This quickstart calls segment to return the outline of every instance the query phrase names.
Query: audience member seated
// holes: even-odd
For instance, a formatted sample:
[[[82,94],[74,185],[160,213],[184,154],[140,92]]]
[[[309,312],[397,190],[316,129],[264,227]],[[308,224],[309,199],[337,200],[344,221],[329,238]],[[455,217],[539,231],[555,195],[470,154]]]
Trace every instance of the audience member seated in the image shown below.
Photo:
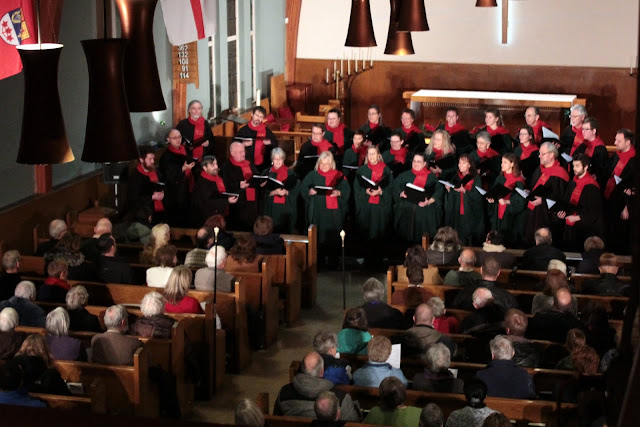
[[[422,410],[420,415],[420,419],[418,427],[444,427],[444,415],[442,411],[438,405],[434,403],[428,403]]]
[[[263,427],[265,423],[264,415],[255,402],[244,397],[237,405],[234,412],[234,424],[239,426],[256,427]]]
[[[454,265],[461,251],[461,244],[456,230],[450,227],[445,226],[438,229],[429,248],[426,252],[427,258],[428,265]]]
[[[21,258],[20,253],[16,250],[9,250],[3,254],[2,261],[2,266],[3,270],[0,274],[0,301],[6,300],[13,296],[17,285],[21,280],[19,271]]]
[[[107,331],[94,336],[91,341],[92,359],[93,362],[111,365],[133,365],[133,357],[137,349],[144,345],[136,338],[125,335],[128,329],[128,315],[124,306],[119,304],[111,306],[105,310],[104,321]]]
[[[412,427],[417,425],[420,419],[421,409],[416,407],[405,405],[406,395],[406,385],[396,377],[391,376],[384,379],[379,386],[379,404],[370,410],[363,423],[368,424],[403,427]]]
[[[70,320],[67,311],[61,307],[57,307],[48,314],[46,318],[46,333],[47,331],[46,341],[52,355],[56,360],[87,361],[87,355],[81,340],[68,336]]]
[[[600,358],[594,349],[586,345],[582,345],[575,348],[571,353],[571,363],[578,376],[576,380],[570,381],[565,384],[558,384],[555,390],[555,394],[562,393],[561,402],[579,403],[579,395],[583,392],[594,392],[600,394],[601,402],[604,402],[604,390],[602,378],[597,375],[600,362]],[[599,414],[590,419],[594,419],[598,416],[605,415],[601,409]]]
[[[463,390],[467,401],[467,406],[461,409],[451,412],[446,422],[445,427],[460,427],[481,426],[483,422],[488,416],[496,411],[486,406],[484,402],[487,395],[487,385],[479,379],[474,378],[465,382]]]
[[[537,312],[529,321],[526,336],[531,339],[547,340],[557,342],[564,342],[569,330],[574,328],[585,329],[582,324],[573,313],[572,296],[567,288],[561,288],[556,291],[554,298],[553,308],[549,310]]]
[[[207,227],[201,227],[196,234],[196,248],[188,252],[185,257],[184,265],[190,268],[202,268],[206,267],[205,259],[210,247],[212,247],[214,239],[214,234],[213,230]]]
[[[550,260],[557,259],[563,262],[566,262],[566,256],[562,251],[552,246],[552,236],[551,231],[547,228],[541,228],[535,231],[534,238],[536,246],[530,248],[525,251],[522,258],[522,268],[526,270],[531,270],[546,271]]]
[[[568,331],[565,343],[565,347],[568,353],[568,355],[557,362],[554,369],[565,370],[573,370],[572,357],[571,355],[576,348],[586,346],[586,336],[584,332],[580,329],[575,328]]]
[[[0,405],[7,405],[46,408],[46,403],[30,396],[24,386],[23,371],[18,361],[12,360],[0,367]]]
[[[339,427],[343,426],[347,421],[340,421],[340,402],[333,392],[329,391],[321,392],[316,399],[314,405],[314,410],[316,418],[311,422],[311,426],[316,427],[333,427],[331,426]]]
[[[371,277],[365,281],[362,287],[364,300],[366,302],[360,307],[365,311],[369,327],[377,328],[398,329],[406,329],[405,322],[402,313],[398,310],[386,304],[384,297],[385,291],[385,287],[378,279]]]
[[[144,246],[148,245],[152,236],[151,229],[154,220],[153,217],[155,212],[153,207],[148,206],[140,206],[133,214],[133,219],[126,230],[125,234],[127,243],[137,244],[141,244]]]
[[[23,386],[28,392],[66,395],[70,395],[69,389],[57,370],[54,363],[55,359],[49,349],[45,339],[42,335],[32,334],[26,338],[13,360],[18,363],[23,372]]]
[[[424,355],[430,346],[436,343],[441,343],[447,346],[451,354],[455,354],[456,346],[455,342],[449,337],[439,332],[433,328],[434,316],[430,307],[426,304],[421,304],[416,309],[414,315],[414,326],[405,331],[402,336],[402,357],[419,355],[420,356]]]
[[[391,303],[394,305],[400,305],[408,307],[415,307],[420,304],[425,303],[434,296],[434,295],[422,287],[424,280],[423,268],[417,264],[411,264],[406,268],[406,273],[409,284],[407,288],[394,291],[391,298]]]
[[[70,289],[67,279],[68,270],[67,263],[61,259],[54,259],[47,267],[48,276],[38,290],[37,300],[43,302],[64,303],[67,291]]]
[[[499,305],[494,303],[494,299],[492,293],[489,289],[481,287],[476,289],[472,295],[473,306],[475,311],[463,319],[462,324],[462,331],[466,334],[472,334],[489,330],[494,330],[498,331],[502,329],[502,323],[504,319],[505,310]]]
[[[439,274],[438,268],[434,266],[430,267],[427,260],[427,255],[425,249],[420,245],[416,245],[411,247],[406,251],[405,258],[403,265],[405,269],[414,264],[421,266],[423,270],[423,282],[433,284],[442,284],[443,280]],[[399,281],[404,281],[400,278],[399,276]]]
[[[274,222],[272,218],[268,216],[259,216],[256,220],[253,227],[253,237],[257,245],[256,252],[262,255],[281,254],[285,254],[284,240],[278,233],[273,233],[274,227]]]
[[[123,259],[116,256],[117,250],[115,239],[110,233],[104,233],[97,240],[97,247],[100,254],[98,261],[98,280],[103,283],[132,284],[132,277],[130,265]]]
[[[481,426],[484,427],[511,427],[512,425],[510,420],[503,414],[498,412],[494,412],[487,417],[484,421]]]
[[[19,326],[44,327],[46,316],[44,310],[33,302],[36,298],[36,290],[33,282],[27,281],[21,281],[16,287],[14,296],[7,300],[0,303],[0,310],[10,306],[17,311],[19,318]]]
[[[609,315],[604,305],[596,301],[591,301],[581,310],[580,319],[585,327],[586,339],[587,345],[592,346],[601,357],[611,349],[616,348],[616,330],[609,325]]]
[[[329,331],[324,330],[318,332],[313,339],[313,344],[314,350],[322,357],[324,364],[324,373],[322,377],[336,384],[351,384],[351,367],[348,362],[342,359],[336,358],[337,352],[337,335]]]
[[[618,261],[616,255],[607,252],[602,254],[599,259],[599,266],[600,278],[596,279],[586,280],[583,285],[582,293],[587,294],[615,296],[629,296],[630,292],[630,285],[622,282],[618,281],[616,276],[619,269]]]
[[[232,234],[226,231],[226,221],[223,215],[216,214],[208,218],[204,226],[209,228],[213,230],[217,227],[219,230],[216,242],[219,245],[224,247],[227,252],[232,248],[235,243],[235,239]]]
[[[67,225],[63,220],[59,219],[55,219],[50,222],[48,230],[50,238],[50,240],[39,244],[36,250],[35,255],[41,257],[47,252],[51,251],[68,230]]]
[[[214,291],[214,281],[218,292],[234,292],[235,280],[234,276],[225,271],[227,256],[224,247],[220,246],[214,246],[207,253],[205,260],[207,267],[198,269],[195,274],[194,285],[196,290],[207,291]]]
[[[457,286],[461,286],[463,287],[474,284],[481,279],[481,275],[474,270],[476,259],[474,251],[470,249],[463,250],[458,258],[458,262],[461,267],[457,270],[450,270],[446,275],[444,279],[444,285]]]
[[[99,237],[104,234],[112,234],[112,222],[107,218],[101,218],[96,224],[93,231],[94,231],[92,238],[84,240],[79,250],[84,254],[86,260],[94,262],[97,262],[101,254],[98,242]]]
[[[341,331],[337,334],[338,342],[338,347],[337,351],[340,353],[363,354],[367,354],[367,345],[372,337],[368,331],[368,322],[365,311],[361,308],[351,308],[345,313]]]
[[[102,332],[102,328],[98,317],[88,312],[85,307],[88,302],[88,293],[85,287],[81,285],[73,286],[67,293],[66,298],[66,306],[70,321],[69,329],[73,331],[79,331]]]
[[[532,303],[531,313],[535,315],[536,313],[549,310],[553,307],[554,296],[557,291],[562,288],[569,289],[566,274],[557,269],[552,269],[547,271],[547,274],[544,281],[544,287],[541,293],[534,296]],[[577,315],[577,299],[572,295],[572,305],[571,310],[574,315]]]
[[[155,256],[155,266],[151,267],[146,270],[146,282],[148,287],[164,288],[167,284],[169,277],[177,263],[177,248],[173,245],[167,244],[157,250]]]
[[[533,399],[536,395],[533,379],[525,369],[517,367],[515,363],[512,359],[515,353],[511,341],[502,335],[497,335],[490,343],[490,348],[493,360],[488,364],[486,368],[477,372],[476,376],[487,384],[487,396],[520,399]]]
[[[312,352],[306,355],[302,361],[300,373],[296,374],[292,382],[282,387],[279,392],[274,405],[273,415],[282,415],[315,418],[315,400],[323,391],[333,391],[340,403],[340,419],[347,421],[359,421],[360,417],[359,410],[352,400],[349,394],[334,388],[334,384],[330,381],[322,378],[324,370],[324,365],[322,357],[318,353]]]
[[[140,263],[145,264],[153,264],[156,258],[156,253],[158,249],[168,244],[170,240],[170,228],[168,224],[161,223],[154,226],[151,231],[151,236],[148,243],[144,246],[143,250],[140,254]]]
[[[539,348],[531,341],[524,337],[528,324],[528,318],[525,313],[517,309],[511,309],[505,314],[504,323],[504,328],[507,334],[505,337],[510,340],[514,350],[514,355],[512,359],[516,366],[535,368],[539,366],[541,357]]]
[[[68,268],[68,278],[72,280],[92,280],[95,276],[95,265],[86,263],[84,254],[80,253],[81,237],[77,234],[73,232],[67,232],[59,241],[57,245],[52,250],[45,253],[43,257],[45,262],[45,269],[52,260],[56,259],[66,261]]]
[[[443,393],[463,393],[463,380],[455,377],[449,370],[451,362],[451,354],[448,348],[442,343],[438,343],[430,345],[426,352],[426,367],[423,372],[416,373],[413,378],[412,385],[412,389],[424,391]]]
[[[452,333],[455,334],[459,332],[460,325],[458,319],[454,316],[450,316],[446,314],[446,310],[444,302],[438,297],[431,297],[427,303],[427,304],[431,309],[435,319],[433,325],[436,330],[444,334],[448,334]]]
[[[582,259],[578,264],[576,268],[576,273],[585,274],[598,274],[599,261],[600,257],[605,251],[605,245],[601,238],[596,236],[591,236],[586,239],[584,243],[584,251],[581,255]]]
[[[393,376],[399,379],[406,388],[407,380],[401,370],[393,367],[386,362],[391,354],[392,346],[391,342],[387,337],[381,336],[376,336],[371,339],[367,345],[368,363],[356,370],[353,374],[353,379],[354,385],[370,387],[375,387],[379,386],[383,379]]]
[[[19,317],[17,311],[9,306],[0,311],[0,360],[6,361],[12,358],[19,349],[26,336],[22,333],[14,331],[19,323]]]
[[[452,304],[452,308],[460,309],[470,311],[474,310],[473,301],[473,294],[476,289],[482,287],[489,289],[493,295],[494,303],[502,307],[504,311],[514,308],[518,308],[517,301],[512,294],[496,285],[496,281],[500,274],[500,265],[496,259],[492,257],[485,257],[481,270],[481,274],[482,278],[473,285],[468,286],[459,291]]]
[[[241,236],[236,241],[234,245],[229,252],[226,262],[226,270],[233,271],[259,272],[261,258],[257,256],[256,247],[256,242],[254,238],[250,236]]]
[[[483,244],[483,249],[476,254],[476,266],[482,266],[486,257],[490,256],[497,260],[501,266],[501,268],[510,269],[516,264],[516,257],[512,254],[506,251],[506,247],[503,245],[504,237],[500,231],[492,230],[487,235],[486,240]]]
[[[164,290],[164,297],[166,298],[165,311],[169,313],[181,313],[202,314],[203,310],[198,300],[188,295],[189,290],[192,282],[192,273],[190,269],[184,266],[176,266],[173,270],[169,277],[167,284]]]
[[[171,338],[171,333],[175,320],[170,317],[165,315],[165,298],[159,293],[154,291],[146,294],[143,298],[141,302],[140,308],[143,316],[138,318],[129,329],[129,334],[149,338],[162,338],[166,339]]]

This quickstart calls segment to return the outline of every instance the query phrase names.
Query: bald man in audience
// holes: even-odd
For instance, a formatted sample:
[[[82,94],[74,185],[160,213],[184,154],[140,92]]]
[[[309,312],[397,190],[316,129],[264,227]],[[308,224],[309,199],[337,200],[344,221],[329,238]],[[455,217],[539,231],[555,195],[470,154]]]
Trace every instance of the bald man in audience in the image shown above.
[[[495,258],[488,256],[485,259],[481,268],[481,274],[482,278],[474,284],[464,287],[457,295],[450,307],[470,311],[475,309],[473,303],[473,294],[476,289],[483,287],[489,289],[493,295],[494,303],[500,306],[505,311],[512,308],[518,308],[517,300],[511,293],[501,288],[497,287],[496,282],[500,274],[500,265]]]
[[[500,331],[503,323],[505,310],[500,306],[495,304],[492,292],[488,288],[480,287],[473,292],[472,298],[475,311],[463,319],[461,324],[463,333],[470,334],[491,330]]]
[[[226,193],[239,195],[237,202],[230,206],[230,214],[228,218],[230,223],[230,229],[241,231],[252,231],[254,222],[258,215],[258,190],[252,183],[252,179],[253,175],[259,175],[258,169],[245,158],[245,147],[242,143],[234,142],[230,144],[230,156],[229,160],[223,167],[222,172]]]
[[[482,278],[481,274],[474,270],[474,267],[476,260],[475,252],[471,249],[464,249],[458,258],[460,266],[459,270],[450,270],[446,275],[444,279],[444,285],[457,286],[461,286],[463,287],[474,284]]]
[[[402,335],[402,357],[425,354],[430,345],[437,343],[443,343],[450,351],[453,356],[456,350],[456,344],[452,339],[436,330],[433,326],[435,317],[430,307],[426,304],[420,304],[416,309],[413,317],[414,321],[414,326],[405,331]]]
[[[549,262],[554,259],[566,262],[566,256],[562,251],[552,246],[553,241],[552,234],[549,228],[544,227],[537,230],[534,236],[535,242],[535,246],[528,249],[524,252],[522,259],[522,268],[527,270],[546,271],[548,267]]]
[[[50,222],[48,230],[50,236],[50,240],[39,244],[35,253],[35,256],[43,257],[45,253],[53,250],[60,240],[66,233],[68,229],[66,224],[63,220],[59,219],[55,219]]]
[[[526,335],[526,337],[531,339],[546,340],[564,343],[569,330],[575,328],[583,330],[585,329],[584,325],[573,315],[572,304],[572,296],[570,292],[567,288],[561,288],[554,294],[554,301],[552,309],[535,313],[533,318],[529,319]]]
[[[333,392],[329,391],[322,392],[316,399],[314,406],[314,411],[316,415],[316,419],[311,422],[311,426],[317,427],[324,426],[343,426],[347,421],[340,421],[340,402]]]
[[[112,233],[112,225],[111,221],[107,218],[101,218],[96,224],[93,230],[93,237],[84,241],[79,251],[85,255],[85,259],[93,262],[97,262],[100,256],[100,250],[98,247],[98,240],[101,235],[107,233]]]

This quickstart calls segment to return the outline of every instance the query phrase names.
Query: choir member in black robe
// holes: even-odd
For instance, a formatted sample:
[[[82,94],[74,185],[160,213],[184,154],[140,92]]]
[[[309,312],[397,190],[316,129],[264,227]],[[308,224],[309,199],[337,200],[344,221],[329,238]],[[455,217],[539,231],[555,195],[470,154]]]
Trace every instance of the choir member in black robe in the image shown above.
[[[391,148],[382,154],[383,160],[392,172],[394,178],[411,168],[412,158],[412,153],[410,153],[408,147],[405,146],[401,134],[397,132],[392,134],[390,141]]]
[[[246,152],[246,159],[259,170],[263,170],[270,165],[271,150],[279,145],[276,137],[263,121],[267,111],[262,106],[257,106],[252,109],[251,119],[247,125],[239,129],[235,136],[238,139],[242,139]]]
[[[560,137],[560,139],[562,146],[562,152],[566,153],[572,156],[577,147],[581,145],[584,140],[582,132],[582,124],[587,115],[587,111],[583,105],[577,104],[570,108],[570,124],[563,131]]]
[[[455,150],[451,142],[449,134],[442,130],[436,130],[431,137],[431,141],[425,151],[427,158],[429,170],[436,175],[439,180],[444,180],[448,181],[454,177],[457,171],[457,162]],[[448,166],[444,165],[448,162]]]
[[[586,154],[591,160],[589,170],[590,173],[595,175],[598,183],[602,189],[605,185],[606,181],[608,177],[607,173],[609,158],[605,143],[601,139],[597,132],[599,126],[598,122],[595,118],[589,117],[583,121],[582,128],[584,141],[572,154],[573,157],[580,153]]]
[[[379,106],[375,104],[371,104],[368,109],[368,122],[361,126],[360,129],[366,134],[365,141],[369,141],[373,145],[378,146],[380,152],[383,152],[389,149],[389,139],[391,132],[390,128],[384,125],[382,121],[382,115]]]
[[[524,125],[519,131],[519,140],[520,144],[515,148],[514,153],[519,162],[519,167],[528,187],[532,186],[531,178],[535,170],[539,168],[539,147],[534,142],[535,134],[533,128],[528,125]]]
[[[608,169],[608,179],[604,188],[605,214],[607,229],[606,239],[608,249],[616,253],[629,253],[632,233],[631,215],[632,197],[635,191],[633,184],[634,180],[635,157],[636,153],[634,146],[634,135],[629,129],[619,129],[615,138],[616,153],[612,156]]]
[[[451,138],[451,142],[455,147],[457,155],[467,154],[472,152],[476,148],[472,140],[469,136],[469,133],[462,124],[459,123],[459,113],[457,107],[448,107],[446,111],[446,122],[438,127],[437,129],[442,129],[448,132]]]
[[[311,133],[312,135],[310,140],[306,142],[301,146],[296,165],[294,170],[299,180],[303,180],[309,172],[313,171],[321,152],[330,151],[334,156],[337,151],[336,145],[324,138],[324,131],[322,125],[318,123],[312,126]]]
[[[155,166],[155,154],[153,150],[150,146],[144,146],[139,148],[140,156],[138,166],[128,175],[127,205],[128,219],[133,220],[139,211],[152,212],[152,223],[156,223],[165,221],[166,210],[163,202],[164,196],[163,186],[158,182],[161,182]]]
[[[533,191],[541,186],[546,188],[537,191],[547,192],[544,197],[538,196],[532,197],[533,200],[528,201],[525,213],[525,244],[533,245],[535,232],[538,228],[550,227],[551,223],[551,217],[546,200],[562,200],[569,178],[567,171],[561,167],[557,159],[559,152],[554,143],[546,142],[540,147],[539,154],[541,166],[534,173],[532,177]]]
[[[542,127],[550,129],[549,125],[540,119],[540,114],[538,108],[532,106],[527,108],[524,115],[526,124],[532,128],[534,136],[532,140],[537,145],[542,143],[543,136]]]
[[[165,186],[163,203],[167,212],[169,224],[172,226],[189,226],[189,216],[188,212],[189,204],[189,192],[193,189],[194,179],[192,170],[196,164],[193,158],[188,155],[184,145],[182,145],[182,137],[180,133],[177,129],[172,129],[169,133],[167,140],[169,144],[159,160],[159,171],[165,182]]]
[[[404,143],[411,152],[424,152],[426,148],[424,133],[415,125],[415,113],[412,109],[406,108],[402,110],[401,119],[402,126],[394,131],[400,133],[404,142]]]
[[[198,179],[195,184],[191,199],[191,212],[193,220],[192,223],[194,227],[201,227],[210,216],[218,214],[227,216],[229,211],[228,206],[237,202],[239,197],[225,195],[226,189],[223,180],[218,174],[219,170],[217,159],[213,156],[206,155],[201,162],[202,171]]]
[[[477,171],[481,178],[482,182],[482,187],[487,190],[492,187],[494,182],[501,170],[501,157],[499,153],[491,147],[491,138],[488,132],[484,131],[480,131],[477,135],[476,140],[477,150],[473,151],[470,155],[471,160],[473,161]]]
[[[502,154],[513,151],[512,142],[508,129],[503,124],[503,120],[500,111],[494,108],[485,110],[485,124],[477,129],[476,133],[482,131],[486,131],[490,134],[492,148]]]
[[[214,141],[212,132],[208,122],[202,115],[203,106],[199,100],[193,100],[188,105],[188,109],[189,117],[180,121],[176,126],[186,143],[191,149],[191,156],[196,159],[201,160],[204,155],[213,154],[213,141]]]
[[[231,205],[229,218],[230,228],[234,230],[245,231],[251,231],[254,223],[259,211],[258,201],[259,199],[257,194],[260,183],[251,178],[255,175],[258,175],[258,171],[255,166],[245,159],[245,148],[243,144],[238,142],[233,142],[230,147],[230,159],[225,165],[223,171],[223,179],[226,192],[239,195],[237,202]]]
[[[341,122],[341,111],[337,108],[333,108],[328,112],[326,122],[326,129],[324,135],[326,140],[333,143],[336,147],[337,153],[337,157],[342,158],[346,150],[350,148],[352,144],[352,139],[354,134],[353,130],[349,129],[345,124]]]
[[[568,206],[557,211],[558,218],[565,221],[563,237],[565,250],[578,251],[583,247],[584,241],[589,237],[602,235],[603,220],[602,205],[602,198],[599,185],[589,172],[590,157],[579,153],[573,159],[574,178],[567,186],[563,200]]]

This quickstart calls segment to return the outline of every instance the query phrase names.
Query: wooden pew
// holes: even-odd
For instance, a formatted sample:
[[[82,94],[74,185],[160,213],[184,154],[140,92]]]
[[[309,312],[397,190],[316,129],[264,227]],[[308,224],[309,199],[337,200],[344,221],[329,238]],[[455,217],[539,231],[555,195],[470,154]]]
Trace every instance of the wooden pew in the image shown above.
[[[265,414],[265,427],[307,427],[311,425],[312,419],[310,418],[302,417],[282,416]],[[359,423],[349,422],[344,424],[344,427],[363,427],[372,426],[369,424],[365,424]]]
[[[98,409],[94,410],[94,402],[90,396],[86,395],[74,395],[68,396],[40,393],[28,393],[31,397],[36,398],[45,402],[49,408],[69,410],[73,410],[74,412],[85,413],[89,413],[93,410],[99,413]]]
[[[284,304],[285,320],[288,326],[292,326],[298,319],[300,315],[301,306],[302,266],[305,261],[302,256],[301,252],[296,250],[293,242],[289,241],[285,243],[285,255],[264,255],[264,258],[268,260],[274,272],[273,279],[273,284],[279,287],[285,294]]]

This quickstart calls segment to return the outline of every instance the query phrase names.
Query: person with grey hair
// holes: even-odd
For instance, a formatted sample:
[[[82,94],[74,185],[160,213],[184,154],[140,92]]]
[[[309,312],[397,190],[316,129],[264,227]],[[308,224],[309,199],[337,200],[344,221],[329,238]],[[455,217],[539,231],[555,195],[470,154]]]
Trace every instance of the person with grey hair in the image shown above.
[[[548,271],[550,260],[557,260],[566,263],[566,257],[564,252],[552,246],[552,234],[549,228],[543,227],[535,231],[534,237],[535,241],[535,246],[531,247],[525,251],[522,257],[523,269],[541,271]]]
[[[49,347],[51,353],[56,360],[87,361],[87,355],[81,340],[68,336],[70,320],[67,311],[61,307],[57,307],[48,314],[46,318],[46,341]]]
[[[223,247],[218,245],[216,250],[215,246],[209,249],[205,259],[207,267],[199,269],[195,272],[194,285],[196,290],[209,291],[214,291],[214,279],[217,278],[217,291],[224,292],[233,292],[235,284],[235,277],[225,271],[227,253]],[[217,265],[217,276],[216,275],[216,263]]]
[[[314,405],[314,411],[316,415],[316,420],[312,421],[312,426],[342,425],[345,423],[340,421],[340,402],[333,392],[329,391],[321,392],[316,399]]]
[[[85,255],[85,260],[89,260],[93,262],[97,262],[101,254],[101,252],[98,246],[98,239],[101,235],[112,232],[113,227],[111,221],[106,217],[98,220],[93,230],[93,237],[85,240],[80,247],[80,252]]]
[[[476,138],[476,143],[477,149],[471,152],[469,156],[482,179],[483,185],[487,185],[490,189],[501,170],[501,157],[500,153],[491,147],[492,139],[490,133],[484,130],[477,133]]]
[[[92,358],[94,363],[100,363],[112,365],[133,365],[133,357],[138,348],[144,345],[136,338],[125,335],[128,329],[128,313],[123,305],[118,304],[109,307],[105,312],[104,319],[104,323],[107,328],[105,333],[95,335],[91,341]]]
[[[191,155],[194,159],[202,159],[203,155],[213,152],[214,137],[207,119],[203,113],[203,104],[198,100],[191,100],[187,107],[188,117],[179,121],[176,125],[176,128],[181,134],[190,147]]]
[[[475,311],[463,319],[461,325],[464,334],[487,333],[494,330],[502,330],[502,324],[504,317],[505,309],[499,305],[494,303],[494,298],[491,290],[484,287],[479,287],[473,292],[472,296],[473,306]]]
[[[401,370],[392,366],[386,362],[391,354],[392,346],[391,342],[388,337],[380,336],[375,336],[368,342],[367,347],[368,363],[355,371],[353,375],[354,385],[370,387],[378,387],[384,378],[391,377],[395,377],[399,379],[406,388],[407,380]]]
[[[512,359],[515,353],[511,341],[502,335],[498,335],[490,341],[490,348],[492,356],[492,360],[485,369],[478,371],[476,375],[480,380],[484,381],[487,386],[487,396],[500,397],[518,399],[533,399],[536,395],[533,379],[525,369],[517,367],[515,363]]]
[[[444,276],[444,285],[457,286],[463,287],[474,284],[482,278],[481,274],[475,271],[474,267],[476,260],[475,252],[471,249],[463,249],[458,258],[458,262],[461,267],[457,270],[451,270]]]
[[[165,299],[163,295],[154,291],[146,294],[142,299],[140,308],[143,316],[139,318],[133,323],[129,329],[129,334],[149,338],[170,338],[173,325],[176,321],[165,314]]]
[[[197,247],[186,253],[185,258],[184,265],[190,268],[205,268],[206,264],[205,259],[209,249],[211,248],[214,242],[214,231],[210,228],[205,226],[198,229],[196,233],[196,246]]]
[[[582,144],[584,140],[582,129],[583,122],[587,115],[586,107],[580,104],[575,104],[570,109],[570,123],[563,131],[560,137],[562,151],[568,154],[572,155],[576,148]]]
[[[88,293],[85,287],[81,285],[77,285],[72,287],[67,293],[66,298],[66,306],[70,319],[70,324],[69,329],[73,331],[79,331],[102,332],[102,328],[98,317],[88,312],[85,307],[88,302]]]
[[[264,415],[255,402],[244,397],[237,405],[234,412],[234,424],[239,426],[258,427],[263,427],[265,423]]]
[[[245,158],[246,152],[244,144],[235,140],[230,145],[229,149],[230,155],[229,161],[223,165],[221,174],[224,178],[224,185],[227,193],[239,194],[238,201],[230,206],[230,213],[227,218],[229,222],[229,228],[235,230],[250,231],[258,214],[258,202],[256,185],[252,179],[252,175],[259,175],[259,171],[249,160]]]
[[[223,194],[227,190],[221,176],[218,162],[215,156],[206,155],[201,162],[201,168],[200,179],[197,180],[192,194],[191,205],[191,209],[192,223],[197,226],[202,226],[208,217],[218,214],[226,215],[229,206],[238,202],[238,196],[230,196]],[[198,245],[198,249],[208,249],[214,243],[211,237],[211,241],[206,244],[206,246]]]
[[[346,421],[360,421],[360,411],[349,394],[334,387],[332,382],[322,378],[324,370],[324,363],[322,357],[316,352],[307,353],[301,363],[301,371],[296,374],[292,382],[282,387],[275,402],[273,415],[282,415],[315,418],[314,404],[316,399],[322,392],[331,391],[335,394],[340,403],[340,419]]]
[[[412,385],[412,389],[432,392],[451,393],[462,393],[464,384],[463,380],[455,377],[449,370],[451,362],[451,354],[448,348],[442,343],[435,343],[428,348],[426,354],[426,367],[423,372],[419,372],[414,375]]]
[[[19,316],[16,310],[10,307],[6,307],[0,311],[0,360],[10,360],[20,348],[26,336],[25,334],[15,331],[16,326],[19,324]]]
[[[46,314],[43,309],[34,303],[36,296],[36,290],[33,282],[27,281],[21,281],[16,287],[14,294],[10,299],[0,302],[0,310],[9,307],[14,308],[17,312],[19,316],[19,326],[44,327],[45,325]]]
[[[264,185],[264,197],[263,214],[272,218],[274,226],[273,229],[275,233],[288,233],[293,234],[294,228],[297,221],[297,204],[299,181],[293,170],[287,167],[284,163],[286,159],[286,154],[281,148],[277,147],[271,151],[271,166],[263,171],[262,175],[271,178]]]
[[[337,334],[327,330],[321,330],[314,336],[313,343],[314,350],[322,357],[324,364],[324,373],[322,377],[336,384],[351,384],[351,366],[343,359],[337,358]]]
[[[431,309],[434,316],[434,321],[433,325],[436,330],[444,334],[458,333],[460,326],[458,319],[454,316],[447,315],[444,301],[438,297],[432,297],[427,302],[427,304]]]
[[[8,300],[12,295],[13,297],[17,284],[22,280],[19,273],[21,257],[19,251],[15,250],[7,250],[2,257],[2,266],[3,270],[0,274],[0,301]]]
[[[385,287],[378,279],[371,277],[364,282],[362,289],[365,303],[360,307],[365,311],[369,327],[392,329],[405,329],[409,326],[405,320],[401,312],[387,304],[385,300]]]
[[[67,225],[64,220],[58,219],[53,219],[49,224],[48,230],[50,238],[50,240],[39,244],[36,250],[35,255],[41,257],[46,253],[52,251],[67,231]]]
[[[420,414],[420,419],[418,427],[443,427],[444,423],[444,415],[442,411],[438,405],[434,403],[428,403],[422,410]]]

